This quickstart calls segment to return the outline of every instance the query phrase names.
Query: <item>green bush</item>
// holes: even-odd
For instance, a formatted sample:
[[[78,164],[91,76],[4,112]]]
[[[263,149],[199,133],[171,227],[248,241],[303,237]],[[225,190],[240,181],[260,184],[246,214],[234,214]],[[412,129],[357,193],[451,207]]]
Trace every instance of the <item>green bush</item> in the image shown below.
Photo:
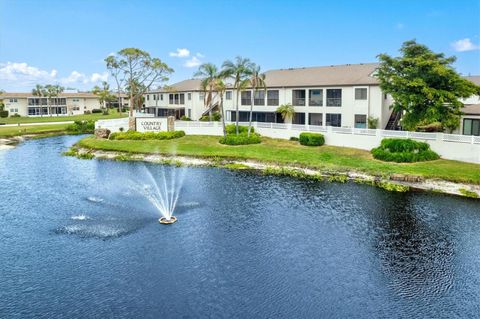
[[[15,118],[19,118],[22,116],[17,113],[14,114],[9,117]]]
[[[104,112],[100,109],[92,109],[91,113],[93,114],[94,113],[100,113]]]
[[[184,115],[180,118],[180,120],[185,121],[190,121],[192,120],[188,117]]]
[[[126,132],[119,132],[111,133],[109,137],[110,140],[166,140],[178,138],[185,136],[185,131],[161,132],[156,133],[154,132],[145,132],[145,133],[134,131],[128,131]]]
[[[67,132],[72,133],[79,133],[77,134],[86,133],[93,133],[95,128],[95,122],[92,120],[85,120],[81,121],[76,121],[72,124],[66,127]]]
[[[302,133],[301,133],[299,138],[300,144],[308,146],[319,146],[323,145],[325,141],[323,135],[319,133],[310,133],[304,132]]]
[[[212,115],[212,121],[219,121],[221,120],[221,116],[220,112],[213,112]],[[204,115],[198,120],[203,121],[210,121],[210,116],[208,115]]]
[[[226,130],[227,134],[236,134],[236,125],[234,124],[230,124],[226,126]],[[248,127],[246,126],[240,126],[239,124],[238,131],[239,129],[239,134],[247,134],[248,132]],[[251,127],[251,133],[254,133],[254,129],[255,128]]]
[[[0,112],[0,118],[4,118],[8,117],[9,113],[7,110],[3,110],[1,111]]]
[[[299,141],[299,138],[297,137],[292,136],[294,137],[290,137],[290,141]]]
[[[232,145],[240,145],[257,144],[261,142],[261,139],[259,134],[255,133],[253,133],[249,136],[245,133],[243,133],[238,135],[234,134],[227,134],[226,138],[222,137],[219,141],[221,144]]]
[[[383,139],[379,147],[372,149],[371,153],[375,159],[391,162],[396,162],[400,163],[407,162],[411,163],[414,162],[435,160],[440,158],[439,155],[431,150],[429,144],[408,139],[389,138],[387,139]]]

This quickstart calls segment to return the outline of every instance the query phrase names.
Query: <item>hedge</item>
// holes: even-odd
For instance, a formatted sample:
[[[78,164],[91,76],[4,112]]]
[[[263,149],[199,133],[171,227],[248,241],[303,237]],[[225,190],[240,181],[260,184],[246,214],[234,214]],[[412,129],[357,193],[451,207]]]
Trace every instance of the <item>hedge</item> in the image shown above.
[[[66,131],[72,133],[93,133],[95,128],[95,122],[92,120],[85,120],[81,121],[76,121],[72,124],[67,126]]]
[[[3,110],[1,111],[0,112],[0,118],[4,118],[8,117],[9,113],[7,110]]]
[[[221,144],[232,145],[240,145],[257,144],[261,143],[261,138],[259,134],[255,133],[251,133],[250,137],[245,133],[243,133],[238,135],[234,134],[227,134],[226,138],[222,137],[219,141]]]
[[[156,133],[154,132],[145,132],[145,133],[134,131],[128,131],[126,132],[119,132],[111,133],[109,137],[110,140],[166,140],[178,138],[185,136],[185,131],[161,132]]]
[[[304,132],[300,134],[299,138],[300,144],[308,146],[320,146],[324,144],[325,140],[323,135],[319,133],[310,133]]]
[[[226,126],[226,130],[227,134],[236,134],[236,125],[234,124],[230,124]],[[240,124],[238,128],[239,130],[239,134],[246,133],[244,134],[248,133],[248,127],[246,126],[240,126]],[[255,128],[251,127],[251,133],[254,133],[254,129]]]
[[[100,113],[104,112],[100,109],[92,109],[91,113],[93,114],[94,113]]]
[[[438,154],[431,150],[429,144],[408,139],[389,138],[387,139],[383,139],[379,147],[372,149],[371,153],[375,159],[384,161],[401,163],[406,162],[410,163],[415,162],[436,160],[440,158]]]

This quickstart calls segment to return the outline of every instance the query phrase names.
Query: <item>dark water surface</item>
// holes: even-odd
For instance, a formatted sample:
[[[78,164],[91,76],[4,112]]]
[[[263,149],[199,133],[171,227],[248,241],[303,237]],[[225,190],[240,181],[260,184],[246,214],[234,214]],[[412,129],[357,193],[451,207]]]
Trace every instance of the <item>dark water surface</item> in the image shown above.
[[[471,318],[480,316],[480,205],[477,201],[441,195],[418,193],[398,194],[363,185],[314,182],[208,168],[175,168],[135,163],[80,160],[59,155],[79,138],[66,136],[29,141],[12,150],[0,151],[0,318],[252,318],[387,317]],[[184,171],[185,177],[176,215],[179,221],[172,226],[158,225],[159,212],[132,185],[131,180],[143,181],[147,168],[157,177],[163,169]]]

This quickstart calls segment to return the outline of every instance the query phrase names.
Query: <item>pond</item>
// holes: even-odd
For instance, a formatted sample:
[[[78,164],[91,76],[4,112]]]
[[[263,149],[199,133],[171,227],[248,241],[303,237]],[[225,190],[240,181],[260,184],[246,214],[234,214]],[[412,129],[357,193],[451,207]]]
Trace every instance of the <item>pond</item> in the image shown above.
[[[476,200],[426,193],[393,193],[366,185],[315,182],[214,168],[177,168],[150,164],[77,159],[60,155],[80,137],[65,136],[28,141],[11,150],[0,151],[0,318],[152,318],[185,317],[235,318],[402,317],[476,317],[480,312],[480,205]],[[175,213],[179,222],[168,226],[158,224],[159,212],[131,183],[142,180],[141,170],[148,170],[156,177],[164,170],[181,170],[184,175],[183,186]]]

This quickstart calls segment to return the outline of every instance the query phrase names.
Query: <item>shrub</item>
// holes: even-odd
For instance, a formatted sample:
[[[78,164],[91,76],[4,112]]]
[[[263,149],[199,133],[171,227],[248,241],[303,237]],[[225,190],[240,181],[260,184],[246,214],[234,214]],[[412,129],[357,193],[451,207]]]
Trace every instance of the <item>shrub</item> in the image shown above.
[[[188,117],[184,115],[180,118],[180,120],[185,121],[190,121],[192,120]]]
[[[17,113],[14,114],[10,116],[13,118],[18,118],[22,116]]]
[[[323,145],[325,141],[323,135],[319,133],[310,133],[304,132],[302,133],[301,133],[299,138],[300,144],[308,146],[319,146]]]
[[[240,145],[257,144],[261,142],[261,139],[259,134],[255,133],[253,133],[249,136],[245,133],[243,133],[238,135],[234,134],[227,134],[226,138],[223,137],[218,141],[222,144],[231,145]]]
[[[378,125],[379,119],[374,117],[369,116],[367,119],[368,124],[368,128],[371,129],[377,129]]]
[[[427,161],[439,159],[439,155],[431,150],[429,144],[408,139],[388,138],[390,139],[383,139],[379,147],[372,149],[371,153],[375,159],[391,162],[412,162]]]
[[[9,112],[5,110],[1,110],[3,111],[0,111],[0,116],[1,118],[5,118],[8,117],[9,113]]]
[[[145,132],[145,133],[134,131],[128,131],[126,132],[119,132],[111,133],[109,137],[110,140],[166,140],[178,138],[185,136],[185,131],[161,132],[156,133],[154,132]]]
[[[79,134],[84,133],[93,133],[95,128],[95,122],[92,120],[85,120],[81,121],[76,121],[72,124],[66,127],[67,132],[71,133],[75,133]]]
[[[100,109],[92,109],[91,113],[93,114],[94,113],[100,113],[104,112]]]
[[[212,121],[220,121],[221,119],[221,114],[218,112],[213,112],[212,115]],[[209,115],[205,115],[200,118],[200,121],[210,121],[210,117]]]
[[[290,141],[299,141],[299,138],[297,137],[290,137]]]
[[[91,114],[91,111],[90,110],[86,110],[85,112],[84,110],[84,114],[87,114],[85,115],[90,114]]]
[[[227,134],[236,134],[236,129],[235,124],[230,124],[226,126],[226,130]],[[248,127],[246,126],[240,126],[239,124],[238,131],[239,129],[239,134],[247,134],[248,132]],[[254,129],[252,126],[251,131],[251,133],[254,133]]]

